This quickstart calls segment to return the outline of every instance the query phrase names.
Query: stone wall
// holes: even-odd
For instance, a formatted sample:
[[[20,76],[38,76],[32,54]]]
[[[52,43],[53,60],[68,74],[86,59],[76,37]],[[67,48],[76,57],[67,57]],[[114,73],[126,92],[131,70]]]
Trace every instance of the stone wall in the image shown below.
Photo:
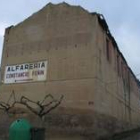
[[[37,116],[29,111],[21,111],[25,109],[19,107],[11,117],[2,112],[0,129],[4,136],[8,136],[8,128],[11,122],[18,118],[25,118],[29,120],[33,126],[46,127],[46,139],[60,140],[70,139],[77,140],[92,140],[137,127],[137,125],[140,121],[138,117],[140,112],[138,103],[139,101],[139,95],[137,91],[138,88],[134,76],[131,72],[131,80],[134,86],[131,91],[130,101],[125,95],[123,82],[122,78],[118,75],[117,69],[116,54],[120,55],[120,53],[111,42],[112,40],[108,37],[105,29],[101,25],[99,21],[99,15],[95,13],[91,15],[89,12],[78,6],[71,6],[65,3],[55,5],[49,4],[39,11],[24,21],[15,26],[12,26],[6,29],[3,51],[2,60],[1,74],[0,101],[11,104],[15,101],[20,101],[21,96],[25,96],[35,102],[42,101],[47,94],[53,95],[57,100],[63,95],[64,97],[60,106],[44,117],[43,116],[43,121]],[[3,84],[4,76],[5,66],[33,62],[41,61],[45,59],[48,63],[46,80],[47,81],[15,84]],[[111,56],[111,61],[108,61],[106,55],[106,38],[110,39],[110,47],[112,47]],[[11,96],[14,91],[15,97]],[[131,99],[131,106],[129,105]]]

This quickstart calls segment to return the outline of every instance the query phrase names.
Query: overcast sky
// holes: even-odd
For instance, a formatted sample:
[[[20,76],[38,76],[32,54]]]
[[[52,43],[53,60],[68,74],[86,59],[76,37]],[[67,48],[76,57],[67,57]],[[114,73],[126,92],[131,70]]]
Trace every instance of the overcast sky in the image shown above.
[[[127,61],[129,65],[135,74],[136,74],[140,73],[140,0],[87,0],[65,0],[65,2],[66,2],[73,5],[79,5],[91,12],[98,12],[104,15],[105,18],[109,26],[110,30],[112,34],[115,38],[117,42],[119,47]],[[4,31],[6,27],[13,25],[15,25],[39,10],[49,2],[56,3],[62,2],[62,0],[1,0],[0,7],[0,59],[1,57],[2,49],[3,45],[3,41]],[[139,77],[140,79],[140,74]]]

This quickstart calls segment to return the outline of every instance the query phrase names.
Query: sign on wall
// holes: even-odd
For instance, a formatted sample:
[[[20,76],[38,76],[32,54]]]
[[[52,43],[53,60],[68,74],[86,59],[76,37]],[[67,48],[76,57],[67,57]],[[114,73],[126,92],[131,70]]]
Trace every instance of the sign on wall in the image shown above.
[[[46,80],[47,66],[47,61],[40,61],[42,62],[38,62],[28,63],[20,64],[8,66],[5,67],[5,70],[4,83],[8,84],[13,83],[18,83],[31,82],[40,81],[44,81]]]

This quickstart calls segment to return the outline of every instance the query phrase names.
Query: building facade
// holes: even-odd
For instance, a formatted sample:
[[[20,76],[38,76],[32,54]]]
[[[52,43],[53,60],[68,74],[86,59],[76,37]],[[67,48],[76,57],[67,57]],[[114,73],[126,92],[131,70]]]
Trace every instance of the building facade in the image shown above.
[[[54,140],[67,140],[71,139],[76,140],[87,140],[105,136],[139,127],[140,121],[139,114],[140,116],[140,101],[139,82],[136,78],[119,49],[115,40],[110,32],[107,24],[103,16],[97,13],[90,13],[79,6],[71,6],[65,3],[61,3],[56,5],[50,3],[42,9],[17,25],[7,28],[5,32],[2,58],[1,75],[0,100],[0,107],[5,108],[1,105],[9,106],[14,106],[11,111],[13,115],[8,115],[2,111],[1,114],[0,129],[6,134],[8,128],[11,122],[17,118],[26,118],[35,126],[43,125],[46,129],[47,139]],[[36,103],[43,100],[48,93],[57,99],[63,98],[60,105],[50,113],[44,116],[42,122],[39,117],[21,105],[18,104],[21,101],[21,97],[24,96]],[[38,106],[33,105],[33,108],[38,109]],[[16,101],[17,104],[12,104]]]

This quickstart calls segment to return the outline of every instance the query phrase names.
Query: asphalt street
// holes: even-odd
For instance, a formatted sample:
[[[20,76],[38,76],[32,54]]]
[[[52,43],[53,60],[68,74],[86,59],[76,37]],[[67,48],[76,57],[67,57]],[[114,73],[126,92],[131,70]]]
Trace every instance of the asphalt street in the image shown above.
[[[140,132],[135,133],[135,132],[131,134],[128,134],[116,137],[109,139],[112,140],[140,140]]]
[[[134,134],[131,136],[125,138],[119,139],[117,140],[140,140],[140,132],[136,134]]]

